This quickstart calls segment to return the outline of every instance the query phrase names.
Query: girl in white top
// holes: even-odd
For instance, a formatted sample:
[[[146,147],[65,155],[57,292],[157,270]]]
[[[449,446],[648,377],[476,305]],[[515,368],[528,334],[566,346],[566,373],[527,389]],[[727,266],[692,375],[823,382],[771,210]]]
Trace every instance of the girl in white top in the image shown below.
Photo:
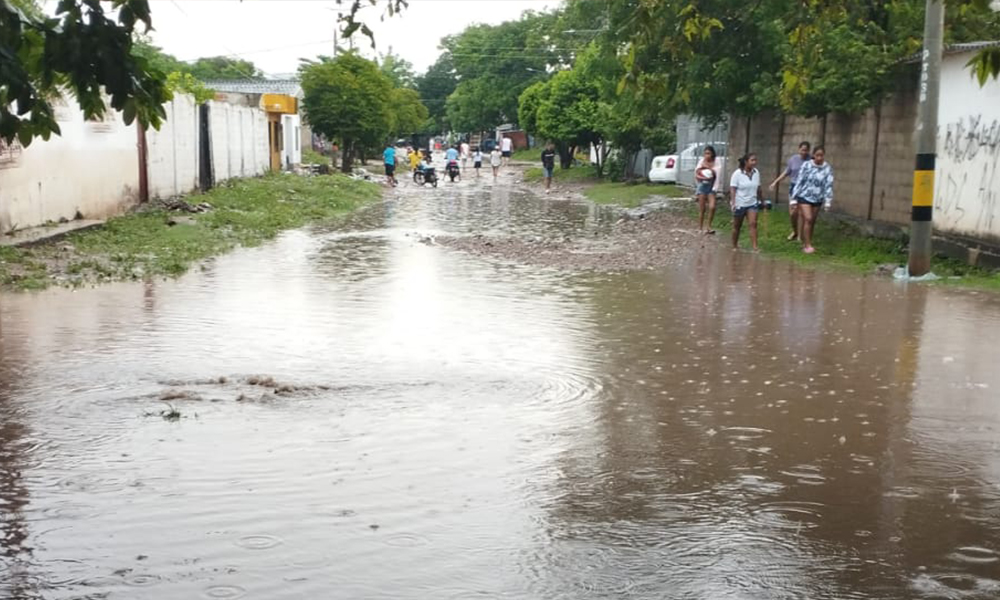
[[[495,147],[491,153],[490,158],[493,174],[495,180],[498,176],[500,167],[503,159],[502,154],[499,148]]]
[[[730,202],[734,218],[732,237],[733,248],[737,250],[740,232],[745,217],[749,222],[751,242],[754,251],[758,251],[758,230],[757,226],[758,212],[762,202],[762,195],[760,187],[760,174],[756,168],[757,162],[757,156],[752,153],[746,155],[739,159],[739,169],[733,173],[730,184],[731,188],[731,198]]]
[[[480,170],[482,166],[483,156],[478,146],[474,148],[472,154],[473,166],[476,172],[476,177],[479,178],[480,174]]]

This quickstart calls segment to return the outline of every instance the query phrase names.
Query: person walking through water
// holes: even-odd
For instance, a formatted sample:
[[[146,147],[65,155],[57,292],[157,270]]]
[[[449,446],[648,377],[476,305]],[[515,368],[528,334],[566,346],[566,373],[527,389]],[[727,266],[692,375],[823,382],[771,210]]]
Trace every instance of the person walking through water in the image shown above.
[[[502,164],[503,159],[501,151],[498,147],[494,147],[490,155],[490,160],[494,179],[498,178],[499,171]]]
[[[800,172],[802,165],[811,159],[810,152],[811,146],[808,141],[802,141],[798,147],[798,152],[789,158],[785,169],[769,186],[772,191],[776,189],[777,185],[787,177],[789,180],[789,214],[792,230],[787,239],[793,241],[799,239],[799,217],[797,205],[795,198],[795,188]]]
[[[467,164],[470,157],[470,146],[468,143],[463,141],[460,145],[461,168],[463,172],[467,169]]]
[[[384,151],[383,155],[385,171],[387,182],[390,186],[396,186],[397,182],[394,174],[396,165],[396,150],[390,141]]]
[[[750,237],[753,250],[758,252],[758,212],[762,204],[762,195],[760,187],[760,175],[756,168],[757,162],[757,156],[751,153],[739,158],[739,169],[733,173],[730,183],[731,198],[730,202],[734,220],[733,224],[732,239],[733,249],[737,249],[741,229],[744,219],[749,220]]]
[[[513,152],[513,140],[509,137],[504,136],[501,141],[501,147],[503,162],[503,166],[508,166],[511,157]]]
[[[480,148],[477,146],[473,148],[472,155],[473,167],[476,173],[477,180],[480,176],[480,171],[482,166],[483,156]]]
[[[716,158],[716,150],[710,145],[705,148],[703,156],[695,170],[695,178],[697,183],[696,195],[699,206],[699,231],[708,234],[715,234],[712,224],[716,210],[716,192],[719,173]],[[707,229],[705,225],[706,210],[708,214]]]
[[[799,231],[804,253],[810,254],[815,252],[812,242],[813,231],[821,207],[828,211],[832,203],[834,178],[832,167],[825,159],[825,149],[821,146],[817,146],[813,152],[812,159],[803,164],[795,188],[795,194],[799,209]]]
[[[541,160],[544,173],[545,189],[546,193],[551,193],[551,186],[554,174],[556,152],[555,154],[554,145],[550,142],[543,151],[541,155]]]

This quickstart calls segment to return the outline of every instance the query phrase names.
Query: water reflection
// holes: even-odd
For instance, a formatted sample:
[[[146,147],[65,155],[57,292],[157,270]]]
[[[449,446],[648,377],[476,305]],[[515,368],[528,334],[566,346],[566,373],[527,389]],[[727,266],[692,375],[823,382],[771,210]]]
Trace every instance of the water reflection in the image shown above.
[[[1000,334],[1000,304],[992,297],[802,270],[789,264],[708,247],[682,269],[617,275],[573,274],[477,259],[427,243],[429,235],[512,230],[528,236],[561,236],[608,225],[607,214],[577,203],[526,198],[502,184],[466,182],[434,191],[403,188],[397,198],[322,230],[288,233],[272,245],[223,256],[181,280],[0,297],[0,535],[0,598],[148,597],[371,598],[995,598],[1000,471],[994,396],[1000,380],[989,341]],[[161,418],[167,404],[181,412],[177,422]]]

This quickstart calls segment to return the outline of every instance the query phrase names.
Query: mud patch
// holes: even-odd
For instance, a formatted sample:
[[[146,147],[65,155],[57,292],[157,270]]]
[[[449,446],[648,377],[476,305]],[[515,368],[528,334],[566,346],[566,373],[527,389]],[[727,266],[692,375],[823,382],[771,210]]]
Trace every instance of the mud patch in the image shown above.
[[[655,212],[640,213],[639,217],[630,217],[628,212],[607,230],[594,232],[592,236],[552,238],[477,235],[469,236],[441,236],[434,239],[436,244],[476,255],[514,262],[569,270],[592,271],[626,271],[649,270],[684,262],[699,248],[714,240],[691,229],[691,220],[677,210],[662,210]]]

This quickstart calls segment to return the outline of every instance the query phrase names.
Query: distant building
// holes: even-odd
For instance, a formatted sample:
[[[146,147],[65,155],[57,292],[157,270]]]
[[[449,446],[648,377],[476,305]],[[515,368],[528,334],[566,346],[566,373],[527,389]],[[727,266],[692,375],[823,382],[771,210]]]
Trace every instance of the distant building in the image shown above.
[[[271,169],[276,170],[289,170],[302,163],[302,146],[311,147],[312,131],[303,123],[300,113],[300,109],[303,93],[300,81],[293,79],[246,79],[244,80],[210,80],[203,83],[216,92],[216,99],[235,104],[244,104],[264,110],[268,117],[268,125]]]

